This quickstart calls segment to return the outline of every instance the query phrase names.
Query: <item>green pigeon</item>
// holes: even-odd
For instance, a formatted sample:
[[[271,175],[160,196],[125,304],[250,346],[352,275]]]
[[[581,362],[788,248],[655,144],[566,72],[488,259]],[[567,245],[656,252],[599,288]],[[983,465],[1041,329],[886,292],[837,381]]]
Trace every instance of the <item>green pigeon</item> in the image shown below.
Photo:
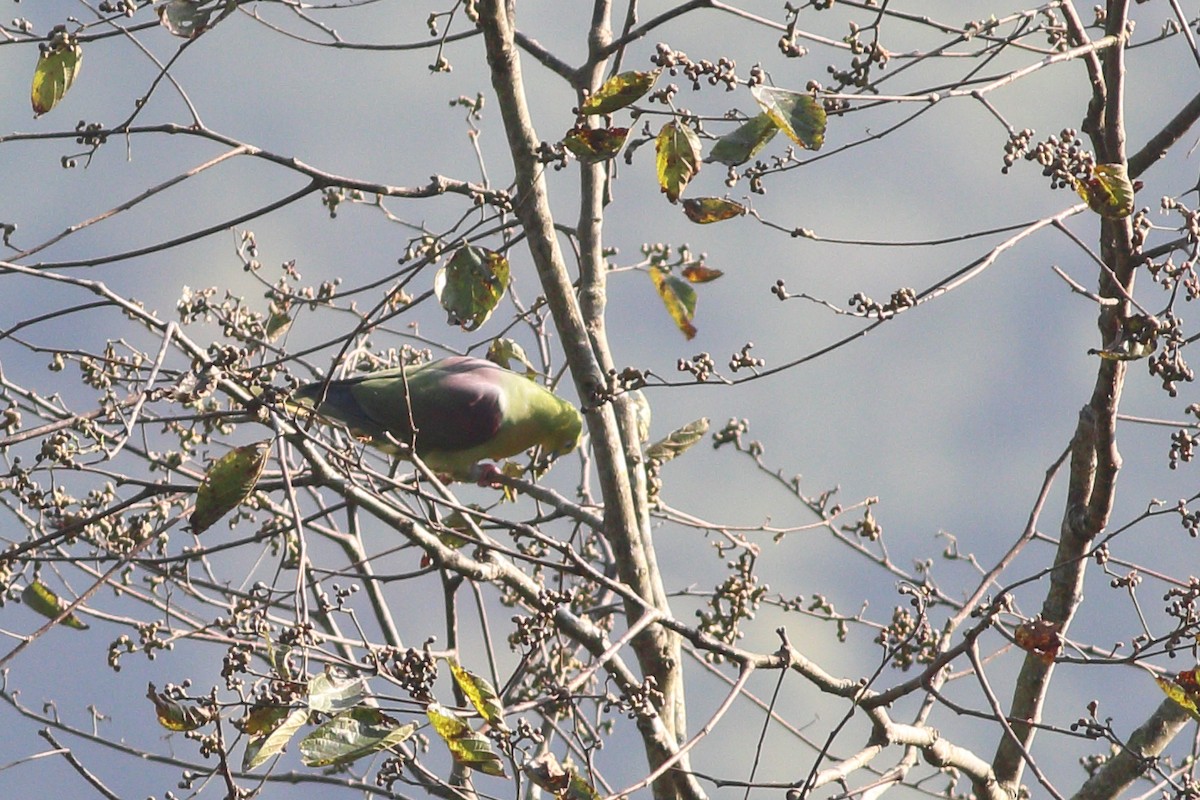
[[[505,459],[538,445],[556,455],[568,452],[578,446],[583,422],[579,410],[539,384],[487,360],[458,356],[410,367],[390,369],[350,378],[305,384],[295,391],[295,397],[324,418],[345,424],[354,436],[368,439],[373,446],[392,454],[402,453],[397,444],[415,443],[416,454],[434,471],[463,481],[472,477],[472,467],[483,459]]]

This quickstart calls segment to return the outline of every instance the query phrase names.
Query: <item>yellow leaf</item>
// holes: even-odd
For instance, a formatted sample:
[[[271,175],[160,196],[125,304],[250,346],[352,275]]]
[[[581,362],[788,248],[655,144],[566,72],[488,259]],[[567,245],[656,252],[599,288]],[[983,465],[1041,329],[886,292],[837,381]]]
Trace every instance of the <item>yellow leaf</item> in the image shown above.
[[[47,113],[61,101],[77,76],[81,65],[82,50],[73,36],[60,29],[55,33],[47,47],[41,53],[33,76],[31,92],[31,102],[35,117]]]
[[[454,680],[473,707],[490,725],[502,729],[506,729],[503,706],[498,695],[489,681],[460,666],[455,660],[448,660]]]
[[[664,125],[656,139],[656,163],[658,180],[662,191],[666,194],[669,201],[673,203],[677,202],[681,193],[690,181],[700,171],[700,144],[698,136],[688,127],[675,120]]]
[[[26,586],[21,595],[22,601],[28,608],[48,618],[56,619],[69,604],[62,601],[56,594],[40,581],[35,580]],[[64,617],[60,624],[66,627],[79,630],[86,630],[90,627],[73,613]]]
[[[659,76],[661,69],[646,72],[630,71],[620,73],[610,78],[581,104],[579,113],[586,115],[607,114],[636,102],[650,90]]]
[[[1197,670],[1193,669],[1178,673],[1174,678],[1155,676],[1155,681],[1167,696],[1185,709],[1194,718],[1200,721],[1200,711],[1197,707],[1197,699],[1200,695],[1200,686],[1197,682]]]
[[[659,267],[651,267],[650,276],[669,314],[685,337],[690,340],[696,335],[697,330],[691,321],[694,317],[697,297],[695,291],[686,281],[671,275]]]
[[[822,105],[810,95],[758,84],[751,89],[752,94],[762,109],[778,127],[797,144],[806,149],[819,150],[823,143],[826,124],[826,113]]]
[[[455,712],[451,709],[433,702],[427,707],[426,712],[434,730],[445,742],[454,760],[464,766],[498,777],[506,777],[500,757],[494,750],[487,737],[475,731]]]
[[[762,112],[733,131],[723,136],[714,144],[708,160],[734,166],[744,163],[754,156],[775,136],[779,129],[768,113]]]

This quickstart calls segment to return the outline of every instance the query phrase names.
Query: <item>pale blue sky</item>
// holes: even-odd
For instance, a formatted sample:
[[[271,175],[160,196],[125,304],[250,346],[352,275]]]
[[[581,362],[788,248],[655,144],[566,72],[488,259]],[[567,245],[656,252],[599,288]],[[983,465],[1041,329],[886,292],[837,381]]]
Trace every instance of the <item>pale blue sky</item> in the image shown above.
[[[747,418],[772,467],[803,476],[808,492],[840,485],[843,503],[876,496],[891,555],[902,565],[941,553],[944,530],[988,565],[1020,534],[1045,470],[1065,447],[1095,374],[1095,308],[1050,271],[1057,264],[1083,284],[1094,285],[1096,271],[1084,252],[1049,230],[1027,240],[966,286],[819,360],[746,386],[650,389],[655,438],[698,416]],[[511,173],[477,38],[449,47],[453,73],[429,75],[430,50],[407,53],[320,49],[290,41],[237,14],[197,41],[173,70],[207,125],[223,134],[349,177],[401,185],[422,185],[432,173],[478,181],[478,167],[455,96],[489,93],[479,140],[492,184],[505,185]],[[1002,235],[936,248],[855,248],[794,239],[745,218],[706,227],[692,225],[658,193],[649,145],[620,170],[605,230],[619,265],[635,262],[642,242],[688,243],[726,276],[699,289],[698,337],[685,343],[640,272],[612,277],[609,325],[617,362],[676,378],[675,361],[706,350],[722,365],[748,340],[771,367],[819,349],[860,325],[802,300],[780,303],[768,292],[775,280],[843,306],[859,290],[881,300],[903,285],[922,290],[987,251]],[[895,135],[768,180],[768,194],[749,198],[764,218],[834,238],[908,241],[950,236],[1049,215],[1078,201],[1072,192],[1050,192],[1037,167],[1024,162],[1001,176],[1004,130],[977,101],[947,100]],[[28,247],[221,153],[221,145],[153,134],[106,144],[87,169],[62,170],[58,158],[75,144],[0,143],[0,221],[19,224],[15,243]],[[232,217],[303,184],[280,167],[238,159],[37,256],[52,262],[134,248]],[[266,277],[290,258],[310,282],[340,277],[353,286],[393,270],[411,232],[364,207],[344,207],[335,221],[313,196],[253,224]],[[35,47],[0,45],[0,134],[72,129],[76,120],[116,122],[156,72],[126,41],[116,37],[86,45],[81,76],[60,107],[34,121],[27,100]],[[192,755],[191,743],[161,744],[158,731],[130,727],[130,717],[149,722],[142,682],[99,667],[109,636],[94,629],[86,639],[58,630],[18,661],[11,679],[31,705],[52,698],[77,719],[100,687],[123,719],[107,731]],[[665,468],[667,502],[718,522],[792,525],[812,521],[781,490],[749,476],[742,458],[704,446]],[[656,41],[664,41],[696,58],[735,57],[742,76],[760,59],[778,86],[800,90],[836,57],[818,46],[804,59],[784,61],[773,47],[778,34],[707,11],[659,31],[630,48],[624,67],[646,69]],[[247,295],[262,294],[234,257],[235,236],[227,231],[172,252],[73,273],[103,281],[169,316],[181,287],[216,284]],[[893,579],[873,573],[817,534],[800,534],[762,560],[763,579],[785,594],[823,593],[848,613],[866,596],[877,619],[898,602]],[[1130,52],[1129,132],[1133,149],[1200,87],[1200,72],[1179,37],[1161,47]],[[1090,91],[1082,65],[1068,62],[988,96],[1013,125],[1046,134],[1079,123]],[[1196,491],[1192,470],[1167,470],[1168,429],[1120,427],[1125,464],[1114,523],[1131,519],[1155,497],[1172,502]],[[345,39],[360,42],[422,41],[427,4],[377,3],[336,18]],[[572,64],[581,59],[587,3],[521,2],[518,24]],[[1134,724],[1158,702],[1157,688],[1139,675],[1110,670],[1103,690],[1096,670],[1069,687],[1049,712],[1064,725],[1080,714],[1087,697],[1120,691],[1131,699],[1123,723]],[[667,529],[657,537],[669,587],[712,586],[722,565],[698,534]],[[562,82],[525,58],[531,105],[541,139],[555,141],[571,126],[573,98]],[[90,298],[78,291],[8,275],[0,299],[0,325]],[[1188,385],[1171,401],[1137,363],[1131,367],[1123,409],[1138,416],[1178,419],[1195,396]],[[1195,560],[1194,546],[1166,521],[1145,527],[1145,545],[1124,555],[1171,571]],[[49,346],[129,334],[111,313],[38,328],[30,338]],[[1183,149],[1147,174],[1139,206],[1194,186],[1198,169]],[[829,626],[815,626],[811,646],[834,669],[864,675],[874,668],[872,647],[861,632],[858,650],[835,647]],[[893,106],[829,120],[827,150],[881,129],[911,109]],[[398,217],[438,230],[465,208],[457,198],[387,204]],[[681,76],[677,104],[702,113],[754,109],[748,91],[692,93]],[[27,16],[39,32],[86,8],[65,0],[5,5],[6,16]],[[890,80],[888,92],[918,91],[965,72],[966,60],[948,60]],[[953,23],[1010,10],[1003,3],[977,1],[905,4]],[[0,341],[0,363],[14,381],[41,382],[47,359]],[[4,707],[0,765],[40,749],[43,744]],[[472,336],[448,329],[431,303],[414,314],[424,333],[463,347],[487,340],[497,323]],[[43,762],[0,773],[0,788],[16,797],[63,769]],[[187,122],[186,110],[165,85],[141,114],[140,123]],[[1081,617],[1073,633],[1103,641],[1129,608],[1116,602],[1105,611]],[[176,652],[136,669],[160,684],[203,669]],[[548,176],[561,222],[575,223],[573,167]],[[717,166],[707,164],[688,193],[747,195],[745,181],[729,191]],[[937,563],[934,575],[953,594],[973,588],[967,565]],[[846,11],[803,15],[805,29],[840,39]],[[528,256],[513,252],[515,286],[527,302],[536,294]],[[314,329],[298,323],[289,341],[294,347],[335,335],[329,315]],[[24,633],[41,624],[25,610],[8,605],[0,628]],[[1156,31],[1169,10],[1163,3],[1136,7],[1140,33]],[[180,41],[153,27],[138,39],[163,59]],[[929,47],[936,39],[893,26],[892,49]],[[773,623],[765,618],[743,643],[753,649],[774,650]],[[106,776],[134,796],[161,789],[128,772]],[[1069,221],[1070,230],[1093,243],[1099,222],[1090,212]],[[992,75],[1037,59],[1013,53],[986,71]],[[1041,526],[1056,532],[1062,499],[1056,491]],[[1166,300],[1146,281],[1138,294],[1153,312]],[[1079,782],[1070,759],[1053,766],[1066,787]],[[775,0],[743,5],[771,19],[780,16]],[[1041,589],[1018,595],[1032,615]],[[642,3],[643,20],[674,4]],[[785,780],[789,764],[773,764],[763,774]],[[731,753],[729,770],[747,762]],[[399,343],[380,334],[377,347]],[[1107,592],[1101,578],[1087,591]]]

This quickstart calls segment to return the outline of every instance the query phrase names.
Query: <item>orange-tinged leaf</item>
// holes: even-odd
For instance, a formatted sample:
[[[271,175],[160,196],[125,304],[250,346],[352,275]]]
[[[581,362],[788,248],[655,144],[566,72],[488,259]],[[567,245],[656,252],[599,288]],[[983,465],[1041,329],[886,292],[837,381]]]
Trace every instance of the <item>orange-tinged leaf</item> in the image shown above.
[[[700,140],[692,129],[673,120],[663,126],[656,139],[656,163],[658,180],[662,191],[666,194],[669,201],[675,203],[689,182],[700,170]]]
[[[610,159],[616,156],[624,145],[629,132],[628,128],[615,127],[595,128],[580,125],[569,130],[563,140],[563,145],[583,162],[593,163]]]
[[[588,115],[607,114],[636,102],[650,90],[659,76],[661,70],[645,71],[629,71],[620,73],[610,78],[583,102],[579,110],[580,114]]]
[[[575,766],[569,762],[563,767],[552,752],[546,752],[525,763],[524,771],[534,784],[547,791],[552,793],[560,800],[597,800],[600,796],[596,791],[579,773]]]
[[[28,608],[50,619],[56,619],[69,604],[65,602],[44,584],[40,581],[34,580],[26,586],[21,595],[22,601]],[[91,627],[78,618],[74,613],[70,613],[61,620],[60,625],[78,630],[86,630]]]
[[[250,713],[238,723],[238,728],[250,736],[260,736],[269,732],[278,726],[279,722],[287,716],[292,709],[286,706],[272,705],[257,705],[251,709]]]
[[[747,208],[738,202],[723,198],[715,197],[686,198],[682,204],[683,211],[690,221],[700,224],[708,224],[729,219],[746,214]]]
[[[469,245],[457,250],[445,267],[438,270],[434,282],[434,291],[443,307],[448,312],[448,322],[470,332],[478,329],[490,316],[503,297],[509,284],[510,268],[508,260],[500,253]]]
[[[31,102],[35,117],[47,113],[59,103],[71,87],[80,70],[82,55],[82,50],[72,35],[60,30],[55,33],[46,49],[41,52],[33,76],[31,90]]]
[[[1052,663],[1062,647],[1061,624],[1037,619],[1019,625],[1015,632],[1014,639],[1017,645],[1028,652],[1037,656],[1046,664]]]
[[[731,132],[721,137],[714,145],[707,160],[725,164],[729,166],[736,166],[746,162],[760,151],[780,130],[769,114],[763,112],[749,120]]]
[[[189,520],[193,533],[198,534],[210,527],[244,500],[253,490],[265,466],[270,450],[270,442],[266,440],[235,448],[220,458],[209,468],[197,493],[196,507]]]
[[[697,330],[692,323],[694,317],[697,298],[695,291],[687,281],[668,273],[659,267],[652,267],[649,272],[652,280],[669,314],[685,337],[690,340],[696,335]]]
[[[445,742],[452,756],[457,763],[475,770],[498,777],[506,777],[500,757],[495,751],[487,737],[475,731],[454,710],[433,702],[427,707],[426,712],[434,730]]]
[[[772,87],[758,85],[751,88],[752,94],[762,109],[778,127],[797,144],[806,149],[819,150],[823,143],[826,125],[826,113],[822,105],[810,95]]]
[[[196,730],[209,722],[212,718],[212,713],[208,710],[196,705],[187,705],[170,698],[166,694],[157,692],[154,683],[149,683],[147,695],[154,705],[157,721],[166,729],[179,732]]]
[[[682,276],[690,282],[698,284],[710,282],[719,278],[724,274],[723,271],[702,265],[690,265],[682,270]]]
[[[1124,164],[1114,163],[1095,165],[1093,176],[1076,182],[1076,190],[1093,211],[1108,219],[1119,219],[1132,215],[1135,205],[1135,191]]]

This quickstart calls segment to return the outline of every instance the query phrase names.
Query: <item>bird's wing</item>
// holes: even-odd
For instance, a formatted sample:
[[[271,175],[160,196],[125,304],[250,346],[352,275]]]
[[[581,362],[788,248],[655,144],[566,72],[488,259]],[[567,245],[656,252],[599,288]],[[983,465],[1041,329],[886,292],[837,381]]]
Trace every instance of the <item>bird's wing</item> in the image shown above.
[[[481,446],[497,435],[504,421],[503,370],[494,364],[478,359],[453,357],[408,370],[406,391],[405,379],[397,371],[389,375],[370,375],[352,380],[349,390],[358,409],[377,426],[402,442],[407,441],[412,431],[406,399],[411,402],[412,422],[417,428],[416,442],[418,453],[465,451]]]

